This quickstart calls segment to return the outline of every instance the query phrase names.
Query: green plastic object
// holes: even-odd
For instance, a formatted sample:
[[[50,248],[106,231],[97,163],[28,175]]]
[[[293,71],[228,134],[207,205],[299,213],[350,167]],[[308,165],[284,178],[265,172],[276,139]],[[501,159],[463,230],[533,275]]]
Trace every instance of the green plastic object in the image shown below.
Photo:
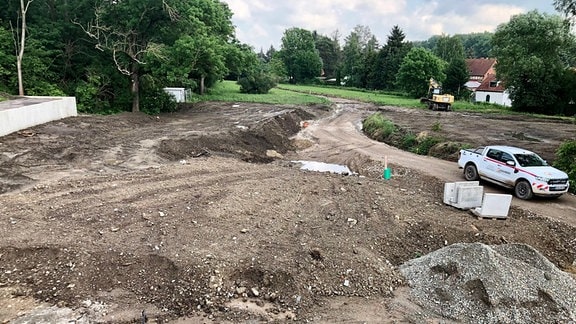
[[[391,169],[389,168],[385,168],[383,172],[383,177],[385,180],[389,180],[391,177]]]

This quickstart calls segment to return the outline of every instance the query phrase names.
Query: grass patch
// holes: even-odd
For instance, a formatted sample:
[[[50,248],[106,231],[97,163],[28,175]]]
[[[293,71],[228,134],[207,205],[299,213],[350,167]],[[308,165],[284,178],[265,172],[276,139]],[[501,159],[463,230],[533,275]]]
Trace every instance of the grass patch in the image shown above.
[[[418,99],[411,98],[397,94],[386,93],[378,91],[371,91],[359,89],[336,87],[328,87],[304,85],[280,84],[278,88],[310,94],[322,95],[342,98],[366,102],[373,103],[379,105],[386,105],[408,107],[412,108],[421,106]]]
[[[272,89],[266,94],[256,94],[240,93],[240,87],[235,81],[223,81],[217,83],[214,87],[209,90],[208,93],[202,96],[198,95],[194,95],[191,101],[195,102],[208,101],[244,102],[275,104],[311,105],[312,104],[330,104],[330,100],[312,95],[303,93],[299,93],[276,88]]]
[[[294,91],[311,94],[331,96],[372,103],[379,105],[398,106],[402,107],[428,109],[425,105],[421,104],[419,99],[409,97],[396,92],[391,92],[373,91],[362,89],[340,87],[328,86],[300,85],[286,84],[280,84],[278,88]],[[465,101],[456,101],[452,106],[452,110],[488,113],[514,113],[510,108],[492,104],[480,103],[473,103]]]
[[[369,137],[375,140],[421,155],[428,155],[447,160],[455,160],[460,149],[472,147],[471,145],[464,143],[449,142],[445,139],[439,136],[431,136],[426,132],[422,132],[417,135],[408,130],[399,127],[389,120],[384,117],[384,115],[378,112],[371,115],[363,121],[363,132]]]
[[[370,116],[363,121],[363,129],[366,134],[371,138],[379,141],[384,142],[392,135],[396,132],[397,128],[395,124],[391,121],[387,119],[380,113],[375,113]]]
[[[426,106],[420,103],[420,99],[414,99],[396,92],[391,92],[373,91],[362,89],[350,88],[331,86],[281,84],[280,84],[278,88],[310,94],[323,95],[331,97],[336,97],[372,103],[384,106],[397,106],[411,108],[427,109]],[[547,119],[563,120],[576,123],[575,117],[554,116],[535,114],[513,111],[511,107],[507,107],[498,105],[481,102],[474,103],[467,101],[455,101],[451,109],[455,111],[494,114],[523,115],[528,115],[532,117]]]
[[[440,122],[436,122],[432,127],[432,131],[436,132],[440,132],[442,130],[442,126]]]

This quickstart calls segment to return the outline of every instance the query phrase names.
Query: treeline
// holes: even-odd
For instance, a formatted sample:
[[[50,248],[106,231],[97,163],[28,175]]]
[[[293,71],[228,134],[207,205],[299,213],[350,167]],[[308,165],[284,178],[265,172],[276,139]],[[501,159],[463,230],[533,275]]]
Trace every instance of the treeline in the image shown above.
[[[381,44],[367,26],[356,26],[340,46],[340,36],[337,31],[331,37],[299,28],[292,28],[285,31],[280,49],[270,48],[266,53],[260,51],[259,56],[262,61],[268,62],[273,73],[292,83],[308,83],[322,80],[326,83],[350,87],[391,91],[403,91],[415,96],[426,95],[428,82],[431,76],[444,84],[444,88],[462,97],[467,95],[462,86],[468,79],[468,73],[465,63],[465,58],[487,57],[491,49],[490,45],[491,33],[446,36],[448,35],[434,36],[423,42],[406,42],[404,33],[397,25],[392,28],[385,44]],[[411,62],[418,65],[413,67],[420,75],[428,75],[413,81],[409,66],[405,66],[399,75],[400,69],[406,58],[414,55],[421,56],[427,62]],[[421,49],[413,55],[407,56],[415,47]]]
[[[284,32],[281,48],[256,53],[253,48],[238,41],[231,21],[232,13],[226,4],[217,0],[85,0],[65,1],[43,0],[5,0],[0,3],[0,91],[9,94],[43,95],[67,95],[76,97],[80,111],[92,113],[110,113],[120,111],[144,111],[150,113],[174,110],[175,106],[162,87],[186,87],[201,94],[220,79],[240,80],[242,92],[265,93],[277,82],[307,83],[320,81],[350,87],[402,92],[415,97],[427,94],[430,77],[440,82],[445,91],[465,100],[469,94],[463,85],[469,80],[465,58],[491,57],[497,59],[497,75],[510,92],[513,108],[520,111],[572,115],[576,112],[576,75],[575,71],[576,41],[570,30],[570,24],[558,16],[532,12],[515,16],[492,33],[435,36],[424,42],[408,42],[400,27],[393,26],[385,42],[381,44],[367,26],[357,26],[341,42],[342,34],[326,36],[300,28],[290,28]]]
[[[524,112],[571,115],[576,114],[576,41],[570,30],[570,23],[559,16],[532,11],[525,14],[513,16],[509,22],[501,25],[492,33],[434,36],[424,42],[410,42],[405,40],[405,34],[397,25],[392,28],[386,41],[382,46],[367,26],[358,26],[345,38],[342,47],[337,33],[330,37],[298,28],[292,28],[285,31],[279,51],[271,47],[265,54],[262,50],[258,56],[271,65],[269,69],[289,82],[297,83],[323,82],[350,87],[402,92],[415,97],[426,95],[431,77],[442,84],[445,91],[454,94],[457,99],[468,99],[470,94],[464,85],[470,79],[465,60],[469,58],[495,58],[497,77],[510,94],[513,109]]]
[[[22,43],[20,38],[22,31],[26,31],[22,60],[22,81],[25,95],[63,95],[76,96],[80,110],[85,112],[106,113],[121,111],[142,111],[153,113],[172,110],[175,106],[161,88],[171,86],[191,88],[198,92],[202,92],[216,81],[228,76],[234,78],[255,73],[258,68],[258,60],[253,48],[237,41],[231,19],[232,13],[226,4],[215,0],[84,0],[64,1],[42,0],[23,0],[23,7],[20,0],[5,0],[0,3],[0,91],[9,94],[18,94],[17,55]],[[21,24],[26,21],[25,30]]]

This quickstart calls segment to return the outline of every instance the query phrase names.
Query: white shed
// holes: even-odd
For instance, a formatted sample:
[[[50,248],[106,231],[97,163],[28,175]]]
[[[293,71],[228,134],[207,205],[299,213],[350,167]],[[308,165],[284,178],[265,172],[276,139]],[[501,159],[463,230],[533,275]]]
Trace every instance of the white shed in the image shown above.
[[[176,102],[181,103],[186,102],[186,90],[185,88],[171,87],[167,87],[163,89],[165,90],[164,91],[170,94],[174,97]]]

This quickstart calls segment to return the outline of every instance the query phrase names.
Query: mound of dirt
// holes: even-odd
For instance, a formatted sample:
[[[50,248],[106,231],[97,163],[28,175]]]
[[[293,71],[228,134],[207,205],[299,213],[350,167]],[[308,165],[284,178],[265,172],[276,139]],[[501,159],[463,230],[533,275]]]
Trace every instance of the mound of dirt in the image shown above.
[[[408,279],[413,299],[424,308],[431,310],[448,318],[468,323],[542,323],[546,322],[565,323],[576,321],[576,281],[566,273],[559,270],[535,249],[525,244],[508,244],[493,246],[477,243],[470,244],[456,244],[438,250],[420,258],[409,261],[401,266],[400,270]]]

